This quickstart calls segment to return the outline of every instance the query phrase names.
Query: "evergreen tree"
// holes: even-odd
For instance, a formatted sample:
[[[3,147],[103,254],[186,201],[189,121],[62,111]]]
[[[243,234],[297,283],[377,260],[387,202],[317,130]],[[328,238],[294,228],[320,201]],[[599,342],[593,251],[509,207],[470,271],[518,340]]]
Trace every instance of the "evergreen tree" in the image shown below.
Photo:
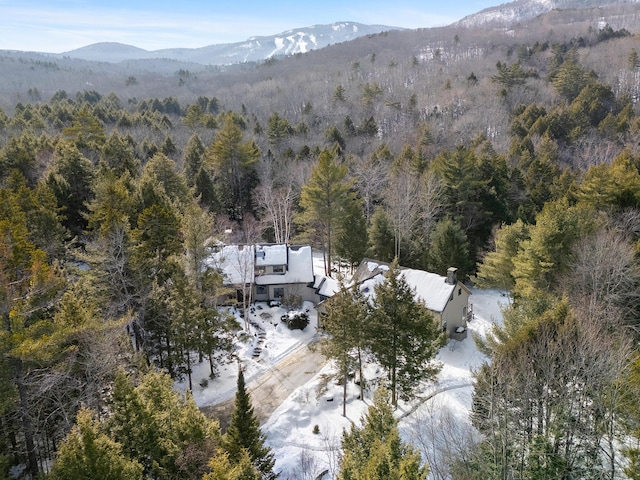
[[[125,454],[143,465],[145,476],[159,480],[181,478],[200,478],[208,470],[207,466],[219,442],[220,433],[218,424],[204,416],[200,411],[189,393],[182,395],[174,390],[171,378],[164,373],[154,372],[147,373],[137,387],[125,374],[120,372],[116,377],[111,402],[111,415],[108,420],[107,425],[111,438],[121,444]]]
[[[184,151],[183,164],[184,174],[188,185],[192,187],[196,184],[196,180],[198,173],[202,167],[205,148],[201,140],[197,134],[194,134],[190,139]]]
[[[227,430],[223,438],[223,447],[227,452],[231,461],[235,464],[241,463],[245,451],[247,452],[252,462],[260,472],[262,480],[273,480],[278,478],[278,474],[273,472],[275,462],[272,451],[265,445],[265,437],[259,426],[259,421],[254,412],[250,397],[246,390],[243,372],[239,367],[234,410]]]
[[[446,218],[437,223],[429,238],[429,246],[425,253],[427,258],[426,261],[429,270],[439,274],[443,276],[449,267],[456,267],[461,278],[467,277],[473,267],[473,262],[469,249],[469,244],[467,236],[460,226],[450,218]]]
[[[315,231],[322,241],[325,257],[325,275],[331,276],[333,249],[335,240],[340,231],[340,219],[349,212],[351,205],[355,200],[355,195],[352,189],[353,182],[346,179],[347,169],[345,165],[336,163],[334,154],[326,150],[319,155],[318,163],[313,170],[309,179],[302,189],[300,204],[304,210],[301,219],[309,231]]]
[[[146,164],[140,181],[142,185],[151,183],[156,188],[160,188],[167,196],[172,201],[182,206],[187,204],[191,197],[187,183],[183,174],[177,170],[176,163],[162,152],[153,156]]]
[[[408,399],[421,381],[434,379],[442,366],[433,360],[444,340],[445,336],[429,310],[415,298],[415,291],[411,289],[402,275],[397,264],[394,260],[385,276],[384,282],[376,285],[370,324],[370,346],[372,354],[387,372],[389,380],[389,388],[393,405],[397,406],[398,398]]]
[[[371,226],[369,230],[370,247],[373,258],[386,262],[390,262],[394,259],[395,248],[393,228],[387,214],[383,208],[377,208],[372,217]]]
[[[592,231],[597,223],[597,218],[592,209],[583,205],[570,206],[566,200],[547,203],[544,208],[536,217],[536,225],[529,228],[529,238],[522,241],[516,256],[513,260],[514,268],[515,288],[514,293],[518,296],[535,297],[542,291],[549,291],[554,289],[568,268],[574,243],[582,236]]]
[[[7,188],[12,192],[20,204],[20,208],[23,210],[29,233],[29,240],[33,242],[34,246],[45,252],[49,261],[63,258],[65,251],[65,239],[68,235],[68,231],[62,225],[62,218],[58,209],[56,197],[46,183],[40,181],[33,189],[28,187],[25,179],[17,170],[13,170],[6,182]]]
[[[640,174],[637,166],[639,161],[626,149],[612,161],[611,165],[603,164],[591,166],[587,171],[580,186],[578,195],[583,202],[599,209],[610,209],[637,208],[640,204]]]
[[[580,93],[591,81],[590,76],[579,63],[579,55],[575,49],[568,52],[564,60],[558,68],[551,71],[549,76],[552,84],[559,94],[569,102],[573,101]]]
[[[246,450],[243,450],[241,460],[237,462],[233,463],[229,460],[229,455],[225,452],[218,453],[215,457],[212,458],[209,464],[211,471],[204,476],[202,480],[261,480],[262,477],[260,472],[252,463]]]
[[[343,416],[346,416],[346,404],[348,373],[355,368],[359,370],[360,388],[360,399],[364,398],[363,357],[367,349],[367,340],[365,332],[369,310],[368,302],[358,288],[347,288],[341,280],[339,291],[327,301],[326,309],[327,313],[322,322],[322,326],[330,336],[321,340],[320,347],[323,354],[328,358],[335,360],[338,372],[338,379],[343,385]]]
[[[22,132],[20,136],[10,136],[0,150],[0,178],[4,178],[8,173],[15,169],[19,171],[27,181],[28,185],[32,186],[35,185],[38,179],[38,169],[36,168],[36,157],[42,147],[38,145],[40,143],[28,128]]]
[[[53,192],[64,217],[63,224],[72,235],[82,235],[87,225],[87,203],[91,201],[93,194],[91,186],[94,173],[92,163],[79,151],[75,145],[67,143],[61,143],[56,147],[55,160],[49,173],[46,178],[46,182]]]
[[[201,291],[202,289],[202,279],[205,269],[205,261],[208,255],[207,249],[213,229],[213,220],[212,216],[201,209],[197,203],[191,203],[186,209],[185,213],[182,218],[182,230],[184,238],[184,247],[188,264],[187,273],[193,281],[196,288]]]
[[[268,127],[267,134],[270,144],[277,146],[287,137],[292,134],[293,130],[289,122],[286,118],[282,117],[275,111],[268,119]]]
[[[119,178],[112,170],[104,170],[97,175],[93,184],[94,198],[87,204],[88,210],[87,216],[88,224],[88,229],[107,237],[115,228],[124,225],[130,226],[135,220],[136,202],[136,187],[129,173],[125,172]]]
[[[628,351],[624,344],[626,339],[612,337],[590,319],[578,318],[565,300],[551,301],[543,306],[540,298],[518,300],[517,304],[504,311],[504,327],[497,328],[488,340],[491,362],[484,364],[478,372],[473,401],[472,422],[483,436],[476,453],[478,470],[482,472],[464,478],[526,478],[536,479],[559,478],[615,478],[617,449],[615,430],[619,420],[614,412],[621,395],[620,380],[626,369]],[[487,475],[487,468],[494,473]]]
[[[352,426],[349,432],[344,431],[342,440],[343,456],[341,460],[338,480],[425,480],[428,474],[428,468],[421,465],[420,454],[411,446],[401,441],[397,426],[397,422],[383,390],[378,390],[374,397],[374,401],[362,419],[362,427]]]
[[[36,361],[41,341],[46,340],[51,331],[47,326],[52,322],[45,314],[53,305],[64,284],[59,272],[46,261],[46,255],[30,241],[25,211],[20,207],[20,200],[10,189],[0,188],[0,274],[0,316],[2,320],[0,335],[0,353],[3,365],[9,368],[5,371],[7,384],[0,393],[0,414],[5,418],[16,418],[13,429],[0,432],[4,440],[15,448],[19,462],[26,465],[28,474],[35,477],[39,471],[36,433],[31,411],[32,395],[26,383],[32,362]]]
[[[78,149],[93,148],[100,148],[106,140],[105,129],[103,123],[97,118],[89,105],[84,104],[75,114],[72,120],[72,125],[63,129],[64,136],[73,141]]]
[[[143,467],[135,460],[128,459],[122,452],[122,446],[100,431],[99,425],[92,419],[90,410],[83,409],[78,412],[76,424],[59,448],[56,460],[48,477],[52,480],[83,480],[90,479],[113,480],[143,480]]]
[[[243,132],[238,122],[243,120],[232,115],[227,115],[223,126],[217,135],[213,143],[205,152],[205,161],[213,168],[214,176],[214,183],[218,199],[225,212],[233,219],[240,219],[244,213],[251,210],[251,200],[252,192],[258,182],[256,170],[256,165],[259,159],[259,149],[252,140],[243,141]]]
[[[482,262],[478,267],[477,276],[477,285],[481,288],[499,288],[505,290],[512,290],[515,285],[513,258],[517,255],[521,242],[528,238],[529,227],[520,220],[511,225],[504,225],[496,232],[495,239],[495,250],[487,253]]]
[[[336,241],[336,254],[340,257],[348,262],[352,270],[366,255],[368,248],[368,234],[366,220],[359,201],[354,201],[346,205],[346,212],[341,218],[338,226],[339,232]]]
[[[119,135],[115,130],[108,139],[102,148],[101,161],[112,170],[117,177],[128,171],[132,178],[136,178],[139,174],[140,162],[136,159],[133,147],[127,140]]]
[[[491,179],[491,171],[489,177],[485,178],[481,169],[481,163],[473,151],[465,147],[459,146],[453,152],[445,151],[438,155],[433,161],[432,168],[445,184],[445,195],[447,200],[449,213],[452,217],[462,228],[467,235],[475,234],[480,231],[487,231],[486,225],[491,219],[484,203],[485,192]]]

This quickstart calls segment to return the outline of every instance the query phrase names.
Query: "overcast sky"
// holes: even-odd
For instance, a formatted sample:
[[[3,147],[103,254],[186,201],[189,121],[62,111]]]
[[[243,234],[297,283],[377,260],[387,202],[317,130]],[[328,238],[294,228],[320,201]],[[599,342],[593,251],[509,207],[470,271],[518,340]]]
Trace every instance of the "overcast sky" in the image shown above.
[[[21,50],[60,53],[98,42],[119,42],[150,50],[175,47],[195,48],[213,44],[239,42],[253,36],[276,34],[294,28],[345,21],[410,28],[430,27],[447,25],[467,15],[503,2],[499,0],[464,0],[460,1],[424,0],[296,0],[129,0],[0,0],[0,49]]]

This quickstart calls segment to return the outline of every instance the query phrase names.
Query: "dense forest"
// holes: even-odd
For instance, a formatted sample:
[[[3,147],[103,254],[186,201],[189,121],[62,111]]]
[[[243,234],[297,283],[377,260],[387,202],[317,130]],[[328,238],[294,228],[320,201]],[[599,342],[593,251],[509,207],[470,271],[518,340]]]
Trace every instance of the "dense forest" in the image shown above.
[[[17,64],[6,84],[26,87],[18,93],[4,91],[0,119],[0,365],[0,477],[84,478],[76,456],[81,448],[106,478],[273,478],[273,461],[250,414],[251,439],[240,441],[201,414],[190,397],[171,392],[171,379],[189,377],[193,361],[209,361],[212,378],[230,355],[239,325],[215,308],[223,289],[220,273],[204,266],[210,247],[217,242],[309,243],[324,252],[330,264],[351,268],[366,256],[442,274],[454,264],[460,276],[479,286],[504,289],[511,299],[503,325],[482,346],[491,360],[477,374],[472,421],[481,435],[450,461],[450,476],[461,479],[640,478],[640,364],[637,344],[640,315],[640,122],[637,102],[640,91],[640,44],[634,32],[619,26],[585,26],[584,20],[536,38],[534,27],[560,21],[556,12],[506,35],[464,28],[381,34],[303,55],[218,71],[178,70],[170,79],[142,71],[100,85],[100,69],[75,71],[65,63],[4,54],[0,65]],[[427,474],[411,448],[400,444],[387,404],[378,398],[364,426],[344,435],[345,450],[343,478],[353,478],[368,459],[376,424],[414,479]],[[92,87],[49,89],[51,78],[92,78]],[[250,412],[240,371],[237,402]],[[179,412],[180,423],[166,425],[162,412]]]

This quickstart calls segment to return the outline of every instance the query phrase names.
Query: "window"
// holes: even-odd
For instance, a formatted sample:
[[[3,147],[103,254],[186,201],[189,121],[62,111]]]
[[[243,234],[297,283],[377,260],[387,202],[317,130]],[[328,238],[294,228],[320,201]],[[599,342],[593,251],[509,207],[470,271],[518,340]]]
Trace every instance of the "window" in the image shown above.
[[[283,298],[284,296],[284,288],[277,287],[273,289],[274,294],[274,298]]]
[[[458,296],[462,295],[461,294],[461,288],[459,288],[458,291]]]
[[[259,295],[265,295],[268,293],[267,288],[266,286],[262,285],[257,285],[256,288],[256,294]]]
[[[277,266],[273,266],[273,273],[284,273],[284,266],[282,265],[275,265]]]

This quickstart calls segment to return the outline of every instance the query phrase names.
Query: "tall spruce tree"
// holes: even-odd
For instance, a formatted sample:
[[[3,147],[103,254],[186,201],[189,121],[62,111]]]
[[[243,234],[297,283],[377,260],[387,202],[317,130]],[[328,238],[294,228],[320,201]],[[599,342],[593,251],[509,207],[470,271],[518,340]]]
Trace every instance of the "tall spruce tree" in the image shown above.
[[[76,425],[61,445],[49,476],[50,480],[81,480],[92,478],[106,480],[143,480],[143,466],[135,460],[131,460],[123,454],[121,445],[111,439],[104,433],[100,431],[99,424],[93,420],[90,410],[82,409],[78,414]]]
[[[367,340],[365,332],[365,327],[369,310],[369,305],[366,299],[358,288],[353,289],[346,286],[341,282],[339,291],[327,301],[327,315],[323,322],[323,326],[329,335],[321,340],[320,347],[323,354],[336,362],[338,369],[337,375],[343,383],[343,416],[346,416],[347,377],[349,372],[356,367],[359,371],[361,394],[359,398],[363,398],[364,382],[362,368],[362,357],[367,347]]]
[[[347,179],[347,166],[336,162],[334,152],[326,150],[320,154],[317,165],[313,170],[307,183],[302,189],[300,204],[304,211],[301,219],[309,231],[315,231],[320,236],[325,252],[325,274],[331,277],[331,267],[334,241],[340,230],[340,219],[349,212],[350,203],[355,201],[355,196],[352,190],[353,182]]]
[[[144,375],[139,386],[134,386],[131,380],[123,373],[117,374],[111,400],[111,413],[106,426],[110,437],[121,445],[125,455],[143,464],[145,477],[160,480],[201,478],[210,469],[206,467],[218,448],[220,435],[218,422],[207,418],[198,408],[189,392],[183,395],[174,390],[171,378],[166,374],[159,372],[151,372]]]
[[[342,440],[343,456],[340,463],[340,471],[337,480],[422,480],[427,478],[428,468],[421,465],[420,454],[411,446],[401,441],[398,430],[397,421],[393,415],[392,409],[388,402],[387,392],[379,389],[374,396],[374,402],[363,417],[361,427],[352,426],[349,432],[344,431]]]
[[[376,359],[388,373],[392,405],[397,406],[398,398],[408,398],[417,386],[418,382],[433,379],[442,366],[432,361],[443,343],[444,336],[430,311],[415,298],[415,292],[402,276],[396,261],[394,261],[387,272],[385,281],[375,286],[375,295],[370,325],[371,337],[371,351]]]
[[[260,472],[262,480],[275,480],[279,475],[273,471],[275,460],[269,447],[265,446],[266,437],[261,431],[258,419],[254,412],[250,397],[246,389],[242,368],[239,368],[235,401],[235,406],[229,426],[222,440],[222,445],[229,455],[230,460],[236,464],[242,461],[244,451],[247,451],[252,462]]]

